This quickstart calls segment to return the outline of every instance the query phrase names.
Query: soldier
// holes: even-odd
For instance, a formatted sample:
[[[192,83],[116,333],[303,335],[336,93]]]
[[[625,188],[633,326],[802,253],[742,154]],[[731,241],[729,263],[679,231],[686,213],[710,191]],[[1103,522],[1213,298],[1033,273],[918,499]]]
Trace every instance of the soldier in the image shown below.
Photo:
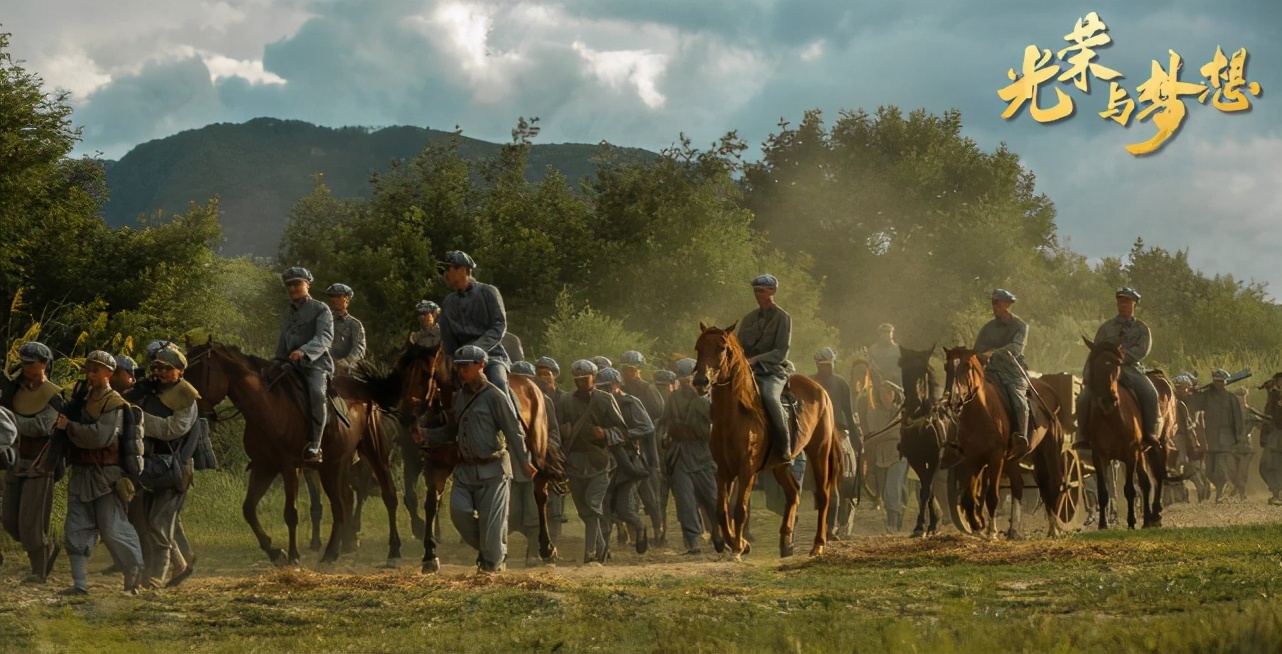
[[[16,432],[16,461],[6,478],[6,488],[3,500],[3,522],[6,532],[22,545],[27,554],[31,570],[23,583],[45,583],[61,548],[49,534],[56,471],[51,463],[53,445],[51,440],[57,419],[64,408],[60,387],[47,379],[47,369],[53,358],[53,352],[42,343],[31,341],[20,346],[21,371],[11,397],[3,398],[5,405],[12,408],[13,425]]]
[[[115,356],[117,366],[110,381],[112,389],[123,395],[136,384],[136,372],[137,364],[135,360],[128,356],[122,355]]]
[[[520,337],[508,331],[504,335],[502,342],[504,348],[511,362],[525,361],[523,348]]]
[[[903,402],[902,388],[888,381],[883,381],[879,393],[877,408],[868,411],[870,432],[878,433],[864,443],[869,461],[869,485],[880,499],[885,515],[885,522],[888,533],[898,532],[902,528],[903,516],[906,506],[906,492],[908,464],[898,451],[900,435],[897,429],[885,430],[896,417]]]
[[[817,373],[811,377],[825,389],[832,401],[836,426],[843,438],[842,442],[844,475],[849,478],[855,477],[859,454],[863,452],[863,435],[858,420],[854,414],[852,401],[853,393],[848,380],[835,373],[836,355],[832,348],[824,347],[814,355]],[[829,531],[833,533],[848,533],[854,505],[855,497],[837,497],[833,499],[828,517]]]
[[[116,365],[114,357],[102,350],[88,353],[83,369],[89,389],[77,416],[58,414],[54,429],[65,429],[71,446],[68,455],[71,465],[65,529],[65,544],[71,564],[73,583],[67,594],[87,594],[88,561],[97,539],[101,537],[115,559],[124,565],[124,589],[131,594],[136,594],[141,577],[143,561],[138,535],[126,518],[126,499],[122,494],[132,496],[133,490],[121,467],[121,438],[125,422],[126,401],[110,387],[109,381]]]
[[[587,360],[577,360],[571,366],[576,388],[575,392],[568,394],[557,408],[566,455],[566,467],[570,489],[578,514],[585,526],[584,563],[604,563],[608,555],[608,530],[604,504],[613,462],[606,447],[628,429],[614,395],[595,389],[596,365]]]
[[[354,293],[353,289],[345,284],[334,283],[326,291],[333,316],[333,338],[330,348],[330,355],[333,360],[336,374],[350,374],[353,367],[362,359],[366,349],[365,331],[361,322],[347,312]]]
[[[700,511],[712,521],[717,515],[716,464],[710,452],[711,412],[711,399],[701,395],[693,388],[692,380],[696,363],[694,359],[686,358],[676,362],[680,385],[665,405],[662,421],[669,444],[665,460],[681,528],[686,555],[699,555],[704,527]],[[718,553],[725,549],[718,524],[711,526],[714,547]]]
[[[774,297],[778,288],[778,279],[771,274],[761,274],[751,281],[758,308],[748,313],[738,324],[738,337],[758,384],[773,452],[782,462],[791,463],[794,458],[789,430],[785,419],[782,396],[787,379],[785,368],[791,341],[791,316],[775,304]]]
[[[1141,410],[1141,423],[1144,445],[1150,447],[1162,447],[1157,432],[1158,412],[1158,398],[1156,389],[1144,371],[1142,361],[1151,351],[1152,343],[1150,329],[1144,322],[1133,316],[1141,295],[1132,287],[1122,287],[1115,294],[1118,315],[1100,326],[1095,335],[1095,342],[1119,343],[1123,346],[1124,360],[1118,384],[1133,391]],[[1075,408],[1080,424],[1084,424],[1090,410],[1092,398],[1090,391],[1084,386],[1078,396]],[[1083,430],[1078,430],[1074,449],[1089,449]]]
[[[608,368],[613,368],[613,363],[605,356],[598,355],[589,358],[590,361],[597,366],[598,371]]]
[[[666,541],[666,502],[661,502],[667,495],[664,488],[667,482],[663,474],[659,449],[660,434],[656,428],[648,437],[640,442],[641,451],[646,464],[651,474],[637,489],[647,515],[651,521],[656,545],[663,546]],[[621,356],[619,372],[622,376],[622,390],[641,403],[651,423],[657,425],[663,413],[663,398],[654,385],[643,379],[642,370],[646,358],[638,351],[627,351]]]
[[[146,525],[141,537],[146,567],[144,581],[149,587],[163,586],[172,570],[173,576],[168,579],[168,586],[176,586],[190,577],[194,569],[180,547],[176,537],[179,527],[180,514],[186,499],[186,482],[194,472],[190,458],[184,461],[180,451],[188,438],[200,438],[194,431],[198,425],[197,401],[201,395],[182,376],[188,362],[178,347],[171,345],[158,351],[149,363],[151,383],[140,385],[138,393],[129,396],[144,412],[143,431],[146,457],[175,457],[184,470],[184,483],[176,487],[144,488],[142,492]]]
[[[455,396],[455,411],[458,421],[458,443],[461,462],[454,470],[450,509],[451,519],[466,543],[478,551],[478,572],[502,572],[506,568],[508,510],[513,467],[519,468],[526,479],[531,478],[538,472],[531,461],[517,425],[516,414],[507,395],[486,379],[483,372],[487,364],[487,353],[476,345],[464,345],[453,353],[453,363],[463,387]]]
[[[550,357],[542,356],[535,361],[536,381],[546,397],[549,417],[549,438],[555,437],[556,448],[560,452],[564,452],[564,437],[561,433],[561,422],[557,414],[568,393],[558,388],[557,379],[560,373],[559,363]],[[549,494],[547,501],[549,536],[554,544],[559,542],[563,526],[568,520],[565,514],[565,495],[563,491]]]
[[[869,348],[868,355],[869,361],[883,380],[890,381],[898,386],[902,386],[902,372],[899,367],[899,359],[900,355],[899,346],[895,339],[895,327],[889,323],[883,323],[878,328],[878,341]]]
[[[666,402],[672,393],[673,393],[679,388],[677,376],[673,371],[664,369],[658,369],[652,374],[653,383],[666,407]]]
[[[1198,423],[1199,414],[1190,407],[1195,382],[1189,374],[1181,374],[1172,379],[1175,390],[1177,405],[1176,449],[1178,454],[1177,462],[1183,467],[1184,473],[1194,485],[1199,503],[1210,498],[1210,484],[1203,466],[1206,450],[1206,445],[1200,434]]]
[[[1216,503],[1221,502],[1233,471],[1236,450],[1245,440],[1245,425],[1242,404],[1234,394],[1226,389],[1225,382],[1230,375],[1224,369],[1216,369],[1212,374],[1213,385],[1197,393],[1197,405],[1204,413],[1209,478],[1216,488]]]
[[[484,373],[488,380],[510,397],[507,381],[510,360],[502,342],[507,326],[506,314],[502,298],[497,288],[475,280],[472,275],[476,265],[470,256],[460,251],[449,251],[442,262],[447,285],[454,291],[443,300],[440,322],[442,343],[448,352],[454,352],[465,345],[475,345],[488,355]]]
[[[644,442],[654,438],[655,428],[639,399],[626,393],[622,387],[622,378],[619,372],[611,367],[598,372],[595,378],[596,387],[614,396],[626,425],[626,432],[615,431],[609,449],[616,465],[612,474],[607,492],[607,505],[610,509],[612,517],[630,528],[635,537],[635,547],[638,554],[644,554],[648,549],[649,541],[647,531],[637,512],[637,498],[641,483],[652,477],[641,449]]]
[[[329,351],[334,335],[333,314],[327,305],[310,297],[309,291],[313,276],[305,268],[291,267],[281,275],[289,294],[290,306],[285,315],[275,353],[275,360],[292,362],[300,368],[306,382],[311,429],[309,441],[303,454],[305,462],[317,464],[322,462],[321,440],[326,426],[327,416],[326,384],[335,367]]]
[[[545,391],[558,405],[568,395],[566,391],[559,389],[557,379],[560,373],[559,363],[550,357],[544,356],[538,358],[535,363],[536,378],[542,382]]]
[[[508,533],[518,532],[525,536],[527,542],[526,561],[528,566],[532,554],[537,550],[539,515],[534,495],[533,478],[525,475],[524,471],[514,468],[511,485],[508,516]],[[511,376],[527,377],[535,381],[536,373],[534,365],[526,361],[519,361],[512,364]],[[549,427],[556,423],[549,419]]]
[[[1264,422],[1250,406],[1248,400],[1248,390],[1244,387],[1240,387],[1234,391],[1242,405],[1245,425],[1242,440],[1234,450],[1231,477],[1234,493],[1234,497],[1244,501],[1248,499],[1247,492],[1250,464],[1254,456],[1254,445],[1251,433]]]
[[[1027,397],[1029,386],[1023,354],[1028,332],[1028,325],[1012,313],[1011,308],[1017,298],[1006,289],[995,289],[990,296],[994,318],[983,326],[978,334],[973,348],[985,365],[985,377],[1005,392],[1005,398],[1011,418],[1011,435],[1010,448],[1027,448],[1029,443],[1030,410]]]
[[[410,336],[411,343],[427,348],[438,348],[441,344],[440,327],[438,323],[440,308],[436,303],[429,300],[422,300],[416,306],[416,314],[421,328]]]

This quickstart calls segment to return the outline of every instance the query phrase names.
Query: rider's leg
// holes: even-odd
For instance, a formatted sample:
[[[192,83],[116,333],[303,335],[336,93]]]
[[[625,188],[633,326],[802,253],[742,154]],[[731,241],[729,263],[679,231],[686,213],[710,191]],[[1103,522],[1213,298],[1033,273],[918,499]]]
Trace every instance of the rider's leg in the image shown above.
[[[327,400],[325,391],[327,378],[325,371],[319,369],[309,368],[304,371],[308,388],[311,433],[309,443],[305,452],[305,458],[310,461],[321,462],[322,458],[321,445],[321,439],[325,429],[327,417]]]
[[[1151,380],[1144,374],[1134,367],[1122,367],[1119,383],[1132,391],[1135,395],[1141,410],[1141,419],[1145,444],[1152,446],[1161,446],[1157,431],[1158,413],[1158,397],[1156,389]]]
[[[792,454],[788,430],[785,419],[781,396],[786,379],[782,376],[770,375],[758,375],[756,379],[760,390],[773,449],[780,454],[783,461],[790,461],[794,458]]]

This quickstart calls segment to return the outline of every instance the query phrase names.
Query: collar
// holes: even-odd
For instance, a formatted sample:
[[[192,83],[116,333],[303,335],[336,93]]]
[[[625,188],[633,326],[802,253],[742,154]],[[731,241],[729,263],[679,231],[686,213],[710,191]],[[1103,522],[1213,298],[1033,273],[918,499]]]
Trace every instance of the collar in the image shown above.
[[[336,319],[344,319],[348,318],[350,314],[346,311],[341,312],[333,312]]]
[[[43,378],[37,382],[33,385],[28,383],[25,379],[20,377],[20,384],[22,388],[29,391],[38,389],[44,385],[47,381],[47,377]]]
[[[1135,318],[1133,315],[1129,318],[1126,318],[1119,314],[1114,319],[1115,322],[1124,323],[1134,322]]]
[[[470,280],[467,286],[462,289],[457,290],[456,293],[457,295],[462,296],[466,295],[474,288],[476,284],[476,280]]]
[[[296,301],[291,301],[291,305],[292,309],[296,310],[300,309],[309,302],[311,299],[310,295],[306,295]]]

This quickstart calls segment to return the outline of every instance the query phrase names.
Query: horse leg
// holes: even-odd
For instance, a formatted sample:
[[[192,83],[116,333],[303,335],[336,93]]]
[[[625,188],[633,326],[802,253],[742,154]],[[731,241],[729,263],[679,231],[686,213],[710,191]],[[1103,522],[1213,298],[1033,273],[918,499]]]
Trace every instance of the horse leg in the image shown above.
[[[1153,494],[1154,488],[1148,472],[1145,468],[1144,454],[1138,461],[1136,475],[1138,484],[1140,488],[1140,498],[1143,521],[1141,526],[1146,529],[1151,527],[1153,518],[1151,507],[1151,501]]]
[[[1059,518],[1057,511],[1061,497],[1063,478],[1058,452],[1058,439],[1051,439],[1049,433],[1035,453],[1034,466],[1034,473],[1048,522],[1048,537],[1055,537],[1065,532],[1065,525]]]
[[[734,508],[735,514],[737,534],[741,547],[740,555],[747,554],[751,551],[751,546],[747,539],[749,518],[749,502],[755,479],[755,474],[750,471],[742,471],[736,491],[736,503]]]
[[[548,505],[550,480],[542,474],[536,474],[533,483],[534,497],[539,518],[538,539],[540,557],[546,563],[552,563],[557,558],[557,551],[551,539],[550,532],[550,522],[548,518]]]
[[[271,539],[262,528],[257,515],[257,506],[268,489],[276,473],[267,471],[263,467],[255,468],[251,467],[246,496],[242,505],[242,514],[258,541],[260,548],[267,553],[272,562],[279,565],[285,561],[285,552],[278,548],[273,547]]]
[[[315,471],[309,469],[302,472],[309,498],[309,512],[311,531],[311,536],[309,547],[311,551],[320,551],[322,546],[320,534],[323,517],[323,510],[321,494]]]
[[[430,464],[425,462],[424,468],[428,478],[428,484],[425,492],[424,507],[424,519],[428,527],[425,531],[424,545],[425,551],[423,559],[421,572],[425,574],[439,572],[441,564],[436,552],[439,534],[431,527],[437,522],[439,505],[444,494],[445,484],[448,477],[449,471],[437,469]]]
[[[1000,500],[1000,484],[1002,469],[1001,455],[999,452],[996,463],[991,461],[985,468],[983,478],[983,495],[985,514],[985,538],[991,540],[996,538],[997,511]]]
[[[827,540],[827,530],[823,527],[833,496],[833,492],[839,482],[836,473],[837,468],[836,459],[841,456],[840,449],[835,443],[829,443],[828,448],[828,456],[821,456],[815,457],[816,463],[812,464],[812,476],[814,483],[814,491],[816,506],[819,516],[819,524],[810,556],[819,556],[824,553]],[[822,453],[822,447],[817,449]]]
[[[299,487],[299,471],[295,469],[287,471],[283,474],[283,482],[285,503],[284,510],[284,519],[288,530],[289,538],[288,555],[287,564],[292,565],[297,565],[301,559],[297,546],[297,528],[299,521],[299,517],[296,505]]]
[[[1022,503],[1024,491],[1022,470],[1018,464],[1012,466],[1006,472],[1006,476],[1010,484],[1011,498],[1011,509],[1009,527],[1006,536],[1008,540],[1017,540],[1021,539],[1022,521]],[[1000,485],[1000,476],[997,484]]]
[[[931,499],[931,483],[933,479],[927,466],[912,464],[913,469],[921,482],[919,490],[919,509],[916,523],[910,537],[915,538],[924,537],[926,533],[926,525],[925,521],[927,512],[931,510],[928,506]]]
[[[349,466],[344,476],[349,482],[342,485],[344,505],[349,508],[349,514],[341,533],[340,552],[344,554],[353,554],[359,549],[360,541],[361,514],[365,497],[364,493],[354,485],[358,476],[364,474],[363,467]]]
[[[738,556],[742,550],[742,543],[738,536],[738,532],[733,523],[729,505],[734,480],[718,466],[717,475],[717,517],[718,527],[721,531],[722,537],[732,555]]]
[[[1112,472],[1100,454],[1093,453],[1092,458],[1095,474],[1098,517],[1098,529],[1103,530],[1108,529],[1107,513],[1110,497],[1110,489]]]
[[[398,500],[390,469],[390,461],[378,456],[367,439],[362,439],[359,447],[362,455],[369,464],[370,470],[378,484],[383,502],[388,515],[389,531],[389,549],[386,567],[396,567],[401,559],[401,541],[397,525]]]
[[[329,539],[320,562],[324,564],[336,561],[339,555],[343,531],[347,526],[351,513],[345,502],[345,492],[349,490],[347,486],[350,459],[343,458],[337,461],[327,460],[321,466],[319,475],[322,487],[329,500],[333,522]]]
[[[404,492],[403,499],[411,520],[411,529],[414,537],[423,540],[425,535],[426,524],[418,512],[417,487],[420,477],[424,475],[424,466],[420,452],[416,444],[411,440],[407,443],[402,441],[402,459]],[[426,490],[430,492],[430,488]]]
[[[799,500],[800,490],[799,485],[787,466],[780,466],[773,468],[772,473],[785,494],[785,507],[780,528],[779,546],[781,558],[786,558],[792,556],[794,552],[793,534]],[[822,534],[826,531],[824,523],[825,515],[821,515],[817,531]]]
[[[1135,506],[1135,482],[1136,462],[1134,457],[1125,461],[1125,484],[1123,491],[1127,504],[1127,521],[1129,529],[1134,529],[1136,525]]]
[[[1167,478],[1167,471],[1166,462],[1161,452],[1150,450],[1149,469],[1153,477],[1153,492],[1151,518],[1145,526],[1154,528],[1162,526],[1163,498],[1163,488],[1166,484]]]

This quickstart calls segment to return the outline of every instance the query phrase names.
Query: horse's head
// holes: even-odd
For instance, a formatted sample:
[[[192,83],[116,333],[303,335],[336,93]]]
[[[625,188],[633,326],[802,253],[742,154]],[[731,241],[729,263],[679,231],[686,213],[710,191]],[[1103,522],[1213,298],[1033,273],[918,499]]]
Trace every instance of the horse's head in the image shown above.
[[[904,384],[905,408],[911,415],[917,415],[924,406],[927,410],[934,401],[936,389],[935,378],[930,363],[935,347],[933,343],[929,349],[922,351],[913,350],[900,346],[899,366],[901,370],[901,378]]]
[[[716,384],[719,376],[728,369],[733,351],[740,348],[733,334],[737,322],[723,329],[700,322],[701,334],[695,344],[696,360],[695,372],[692,381],[694,388],[701,394],[706,394],[712,384]]]
[[[441,347],[426,347],[411,343],[404,350],[394,366],[393,375],[398,376],[401,381],[399,392],[399,405],[402,411],[413,417],[421,416],[431,407],[444,407],[446,399],[446,391],[452,388],[452,379]]]
[[[183,374],[183,378],[199,392],[198,409],[201,413],[209,413],[229,395],[230,380],[222,364],[231,353],[226,345],[214,342],[212,336],[207,342],[193,346],[189,344],[187,355],[188,365]]]
[[[1087,357],[1085,386],[1096,399],[1105,412],[1113,410],[1118,402],[1117,384],[1124,362],[1124,351],[1120,342],[1101,341],[1093,342],[1088,338],[1082,337],[1090,352]]]
[[[944,355],[945,385],[945,393],[949,404],[953,409],[958,409],[978,393],[983,380],[982,365],[976,352],[968,348],[959,346],[945,350]]]
[[[1272,378],[1260,386],[1260,390],[1267,390],[1267,397],[1264,407],[1264,413],[1271,418],[1272,426],[1277,429],[1282,429],[1282,371],[1275,374]]]

